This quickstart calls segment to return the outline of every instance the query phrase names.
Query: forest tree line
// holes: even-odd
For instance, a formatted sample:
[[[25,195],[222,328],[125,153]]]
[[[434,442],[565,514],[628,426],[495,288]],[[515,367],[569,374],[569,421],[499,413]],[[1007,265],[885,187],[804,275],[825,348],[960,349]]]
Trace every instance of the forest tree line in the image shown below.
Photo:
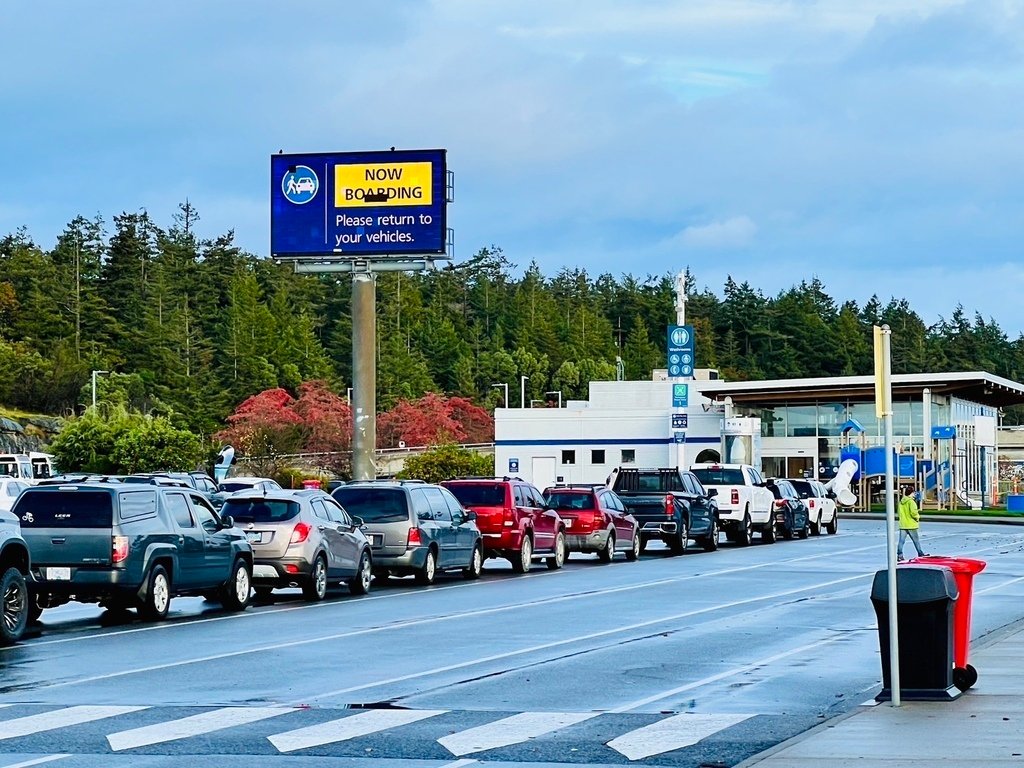
[[[344,276],[296,275],[290,267],[240,250],[231,231],[211,238],[200,235],[198,213],[186,202],[165,229],[144,212],[122,213],[109,224],[99,217],[72,219],[50,250],[37,245],[25,230],[0,237],[0,405],[65,416],[88,405],[92,370],[119,372],[118,403],[139,411],[169,415],[175,423],[204,436],[216,432],[237,405],[254,394],[277,387],[296,393],[303,381],[322,380],[343,397],[351,383],[350,280]],[[459,263],[424,273],[382,273],[377,280],[378,403],[382,411],[430,392],[468,398],[488,409],[501,403],[506,382],[512,407],[518,406],[520,376],[528,376],[526,399],[543,401],[559,390],[564,400],[586,398],[588,381],[614,379],[619,357],[627,379],[648,379],[652,369],[665,367],[665,326],[675,320],[673,275],[590,275],[584,268],[566,268],[548,277],[532,262],[521,269],[515,257],[492,246]],[[697,367],[717,368],[729,381],[866,374],[872,371],[872,324],[890,324],[894,373],[982,370],[1018,381],[1024,374],[1024,335],[1012,339],[992,320],[959,306],[929,327],[904,298],[871,299],[863,305],[830,297],[823,283],[811,276],[772,297],[745,281],[729,278],[719,293],[697,285],[698,275],[688,275],[687,322],[695,326]],[[109,377],[99,378],[100,396],[113,395]]]

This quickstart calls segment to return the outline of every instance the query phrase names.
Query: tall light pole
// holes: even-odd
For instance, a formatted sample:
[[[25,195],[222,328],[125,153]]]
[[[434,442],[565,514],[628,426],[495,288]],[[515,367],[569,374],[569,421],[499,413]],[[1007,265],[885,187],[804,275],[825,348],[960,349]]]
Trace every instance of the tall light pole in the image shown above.
[[[521,409],[525,409],[526,405],[525,394],[525,383],[530,377],[523,375],[520,376],[521,382]]]
[[[502,388],[504,395],[503,403],[503,407],[507,409],[509,407],[508,398],[508,383],[496,383],[491,385],[492,388]]]
[[[562,391],[558,390],[559,391],[551,391],[545,392],[545,395],[550,394],[557,394],[558,398],[558,403],[557,407],[560,408],[562,407]]]
[[[97,375],[109,374],[109,371],[101,370],[93,370],[91,373],[91,397],[92,407],[95,408],[97,403]]]

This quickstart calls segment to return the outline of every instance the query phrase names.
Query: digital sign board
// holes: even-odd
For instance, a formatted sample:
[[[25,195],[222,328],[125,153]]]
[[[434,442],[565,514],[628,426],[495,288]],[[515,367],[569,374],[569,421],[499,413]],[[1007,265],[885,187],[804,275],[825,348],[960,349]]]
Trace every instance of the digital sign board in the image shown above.
[[[275,258],[344,258],[377,255],[441,254],[446,252],[446,150],[435,149],[390,151],[302,154],[279,154],[271,156],[271,255]]]

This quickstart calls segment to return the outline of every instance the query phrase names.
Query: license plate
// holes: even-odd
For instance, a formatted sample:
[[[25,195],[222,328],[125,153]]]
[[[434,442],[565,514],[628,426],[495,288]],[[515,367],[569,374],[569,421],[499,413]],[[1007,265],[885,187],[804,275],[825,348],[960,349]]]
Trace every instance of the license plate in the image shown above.
[[[569,518],[565,518],[565,524],[567,528],[572,527],[573,525],[573,519]]]
[[[47,579],[55,581],[70,581],[71,577],[71,571],[70,567],[49,567],[45,569]]]
[[[261,543],[262,539],[262,532],[246,532],[246,538],[249,543]]]
[[[382,534],[372,534],[367,536],[367,537],[372,547],[378,547],[382,546]]]

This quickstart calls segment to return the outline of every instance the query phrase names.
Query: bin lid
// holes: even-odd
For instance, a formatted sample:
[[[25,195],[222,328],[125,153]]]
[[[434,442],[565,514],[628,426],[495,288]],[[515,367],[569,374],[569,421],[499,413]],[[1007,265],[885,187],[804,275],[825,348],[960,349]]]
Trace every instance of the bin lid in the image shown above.
[[[905,562],[908,564],[935,565],[947,567],[955,573],[966,574],[975,574],[981,572],[987,565],[986,561],[968,558],[939,556],[929,556],[931,555],[914,558]]]
[[[954,575],[949,568],[937,565],[903,565],[896,570],[897,586],[897,600],[898,604],[921,603],[945,599],[955,600],[959,595]],[[888,569],[875,572],[871,595],[872,600],[888,603]]]

